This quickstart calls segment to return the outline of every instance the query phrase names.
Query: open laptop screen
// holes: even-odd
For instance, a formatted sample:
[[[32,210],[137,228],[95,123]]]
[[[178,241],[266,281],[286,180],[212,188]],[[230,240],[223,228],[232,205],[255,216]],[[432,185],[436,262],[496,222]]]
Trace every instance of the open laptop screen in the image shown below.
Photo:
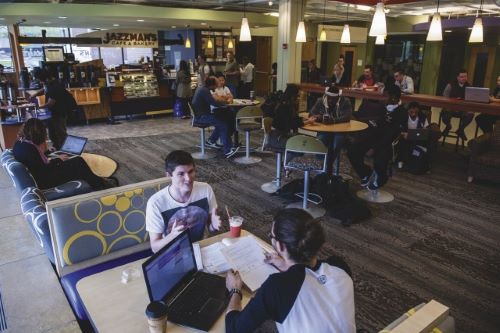
[[[73,154],[76,155],[81,155],[82,152],[86,144],[87,140],[87,138],[70,135],[68,135],[65,140],[63,145],[60,150],[60,151]]]
[[[179,285],[194,274],[197,270],[194,255],[188,231],[186,230],[178,236],[143,264],[143,270],[149,295],[151,301],[155,301],[164,299],[170,297],[172,292],[174,292]]]

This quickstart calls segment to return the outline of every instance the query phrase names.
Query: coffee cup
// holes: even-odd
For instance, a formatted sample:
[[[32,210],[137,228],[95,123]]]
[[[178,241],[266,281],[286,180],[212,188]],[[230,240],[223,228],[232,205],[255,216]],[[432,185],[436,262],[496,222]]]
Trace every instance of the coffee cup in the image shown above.
[[[150,303],[147,307],[145,312],[148,319],[149,333],[165,333],[167,326],[167,307],[165,303],[160,301],[155,301]]]
[[[252,91],[250,91],[250,99],[253,101],[255,98],[255,93],[252,89]]]
[[[241,227],[243,222],[243,218],[239,216],[233,216],[229,219],[230,229],[230,236],[233,237],[240,237],[241,231]]]

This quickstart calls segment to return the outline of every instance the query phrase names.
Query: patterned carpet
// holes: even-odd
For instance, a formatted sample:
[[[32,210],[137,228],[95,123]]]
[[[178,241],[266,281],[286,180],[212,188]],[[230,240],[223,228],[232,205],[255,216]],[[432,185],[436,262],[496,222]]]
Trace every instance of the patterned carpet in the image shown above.
[[[500,209],[500,186],[482,182],[471,184],[466,183],[467,158],[448,149],[440,147],[431,174],[420,177],[397,171],[385,188],[396,196],[390,204],[370,205],[373,215],[371,219],[346,228],[330,217],[323,217],[321,221],[327,233],[327,242],[322,251],[322,257],[334,253],[343,256],[351,267],[354,276],[357,326],[375,333],[414,305],[434,299],[450,307],[457,324],[457,332],[498,332],[500,325]],[[213,186],[220,206],[228,205],[231,211],[245,218],[245,228],[265,240],[273,214],[283,206],[283,200],[260,191],[260,184],[271,180],[274,174],[275,158],[272,154],[260,154],[263,159],[261,163],[250,166],[239,165],[220,156],[214,159],[196,162],[198,180],[209,182]],[[163,176],[163,159],[170,150],[183,149],[194,152],[199,139],[197,132],[88,141],[86,151],[109,156],[119,163],[119,167],[115,175],[122,185]],[[350,167],[343,157],[342,169],[349,173]],[[356,179],[350,188],[356,191],[359,187]],[[267,327],[263,331],[273,330]]]

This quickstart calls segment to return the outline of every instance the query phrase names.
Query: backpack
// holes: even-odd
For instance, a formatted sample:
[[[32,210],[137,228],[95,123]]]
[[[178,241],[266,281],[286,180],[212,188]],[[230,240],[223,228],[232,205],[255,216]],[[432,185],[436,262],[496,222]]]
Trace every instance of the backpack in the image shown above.
[[[404,165],[404,169],[409,172],[414,174],[419,175],[427,173],[430,169],[430,162],[429,149],[425,147],[419,145],[415,145],[412,150],[408,159]]]

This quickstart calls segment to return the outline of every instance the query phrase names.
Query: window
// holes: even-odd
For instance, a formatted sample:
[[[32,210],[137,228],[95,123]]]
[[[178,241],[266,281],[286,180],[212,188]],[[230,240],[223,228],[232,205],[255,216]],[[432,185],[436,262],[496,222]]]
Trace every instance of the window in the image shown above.
[[[83,62],[99,59],[99,48],[97,47],[89,47],[77,46],[76,44],[72,44],[72,50],[76,61]]]
[[[70,49],[69,45],[65,44],[53,44],[49,45],[45,44],[27,44],[26,46],[22,46],[22,51],[24,59],[24,63],[27,68],[32,69],[35,67],[40,67],[40,62],[44,60],[43,46],[64,46],[64,53],[69,53]]]
[[[9,68],[10,69],[14,70],[13,66],[11,50],[9,38],[8,31],[7,27],[3,26],[0,26],[0,64],[2,64],[5,68],[7,72]]]
[[[103,60],[104,65],[108,68],[112,68],[120,65],[123,64],[122,51],[122,49],[118,47],[102,47],[100,48],[101,52],[101,57]]]
[[[68,37],[68,32],[67,28],[57,27],[51,27],[31,26],[20,26],[19,28],[19,32],[21,36],[32,37],[43,37],[43,33],[42,30],[45,30],[46,34],[46,37]]]
[[[150,48],[123,48],[124,54],[124,63],[127,64],[138,64],[141,59],[141,57],[143,61],[147,61],[148,56],[151,61],[153,57],[152,54],[152,49]]]

